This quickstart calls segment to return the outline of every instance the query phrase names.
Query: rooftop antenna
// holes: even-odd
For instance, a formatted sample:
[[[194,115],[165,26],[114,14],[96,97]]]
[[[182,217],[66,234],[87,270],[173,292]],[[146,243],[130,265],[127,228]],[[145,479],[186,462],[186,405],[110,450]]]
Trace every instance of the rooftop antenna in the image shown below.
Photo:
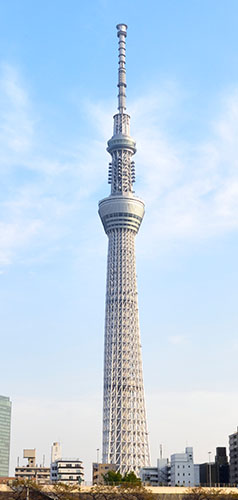
[[[118,31],[117,35],[119,39],[119,60],[118,65],[119,63],[118,74],[118,86],[119,90],[118,99],[118,107],[119,113],[123,114],[126,109],[126,52],[126,41],[125,41],[127,34],[127,24],[118,24],[116,27]]]
[[[160,444],[160,459],[162,459],[162,444]]]
[[[43,467],[45,467],[45,454],[43,454]]]

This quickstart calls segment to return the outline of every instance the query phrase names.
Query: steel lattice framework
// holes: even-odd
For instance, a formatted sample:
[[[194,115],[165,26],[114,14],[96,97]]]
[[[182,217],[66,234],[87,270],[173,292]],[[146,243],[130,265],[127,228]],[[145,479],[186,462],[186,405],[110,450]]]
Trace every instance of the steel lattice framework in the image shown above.
[[[108,181],[111,186],[111,195],[99,202],[99,213],[106,233],[109,239],[107,270],[106,309],[105,330],[104,375],[103,439],[103,463],[115,463],[122,474],[132,470],[138,475],[141,467],[150,465],[144,394],[139,324],[136,273],[135,248],[135,237],[139,229],[144,213],[144,202],[134,195],[133,186],[135,179],[135,167],[132,157],[136,151],[135,141],[130,137],[130,116],[125,113],[126,107],[126,99],[125,40],[127,33],[127,26],[120,23],[117,27],[117,34],[119,38],[118,107],[118,112],[114,117],[114,130],[112,138],[108,142],[107,151],[111,154],[112,160],[109,166],[109,176]]]

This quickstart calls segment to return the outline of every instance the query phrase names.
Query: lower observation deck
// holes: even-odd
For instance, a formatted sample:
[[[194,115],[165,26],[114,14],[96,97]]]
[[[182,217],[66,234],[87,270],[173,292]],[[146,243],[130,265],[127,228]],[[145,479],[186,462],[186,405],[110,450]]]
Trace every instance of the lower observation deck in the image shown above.
[[[137,233],[138,231],[144,215],[144,205],[143,201],[138,198],[132,196],[120,195],[112,195],[104,199],[99,202],[99,214],[103,224],[106,234],[111,230],[119,228],[130,229]]]

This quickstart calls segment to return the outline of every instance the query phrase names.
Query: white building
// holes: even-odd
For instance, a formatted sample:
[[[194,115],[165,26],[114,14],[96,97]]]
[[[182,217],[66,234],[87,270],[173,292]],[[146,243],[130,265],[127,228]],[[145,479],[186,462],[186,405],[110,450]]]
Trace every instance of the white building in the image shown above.
[[[79,459],[65,459],[61,458],[56,460],[52,464],[51,462],[50,477],[52,482],[60,482],[70,484],[81,484],[84,479],[84,471],[82,463]]]
[[[187,487],[196,485],[195,484],[194,466],[193,459],[193,448],[188,446],[185,450],[185,453],[178,453],[171,455],[171,486],[185,486]]]

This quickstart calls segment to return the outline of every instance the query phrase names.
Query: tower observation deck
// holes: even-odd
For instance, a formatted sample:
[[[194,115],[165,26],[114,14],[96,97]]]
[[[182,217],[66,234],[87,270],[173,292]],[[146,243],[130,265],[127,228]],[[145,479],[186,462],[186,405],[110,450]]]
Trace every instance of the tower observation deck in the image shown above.
[[[103,440],[103,463],[115,463],[122,474],[133,470],[138,476],[140,468],[150,465],[148,438],[146,419],[139,324],[136,273],[135,248],[135,237],[140,227],[144,214],[144,202],[134,195],[133,186],[135,179],[135,165],[132,158],[136,151],[136,145],[130,134],[130,117],[126,112],[126,55],[125,44],[127,33],[127,26],[120,23],[117,27],[117,35],[119,39],[118,100],[118,113],[114,115],[114,125],[113,136],[108,142],[107,150],[112,157],[109,166],[108,181],[111,186],[111,194],[99,202],[99,215],[109,240],[107,270],[104,364]]]

